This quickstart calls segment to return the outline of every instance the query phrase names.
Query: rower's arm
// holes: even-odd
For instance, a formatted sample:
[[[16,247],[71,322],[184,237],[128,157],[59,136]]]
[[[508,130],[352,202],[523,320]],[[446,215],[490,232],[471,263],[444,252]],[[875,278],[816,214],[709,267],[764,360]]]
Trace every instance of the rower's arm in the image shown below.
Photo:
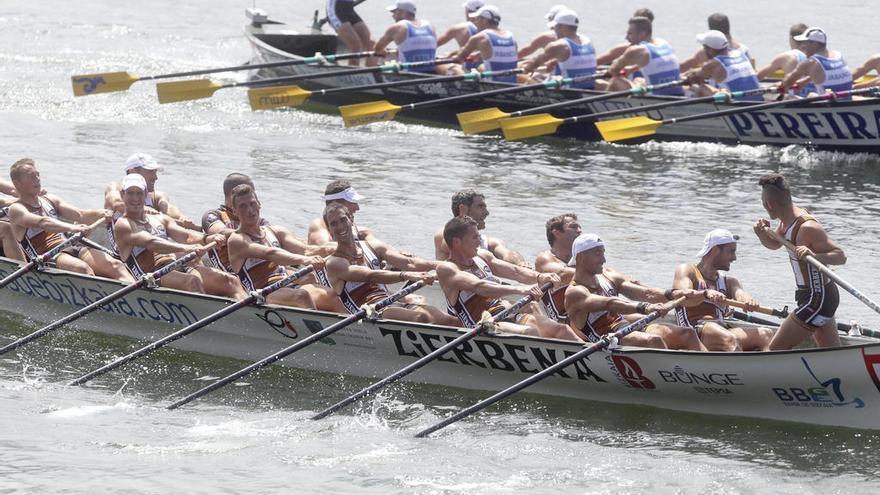
[[[438,48],[455,39],[456,40],[461,39],[460,37],[463,30],[467,30],[466,24],[457,24],[450,27],[442,34],[437,38],[436,43]]]
[[[154,236],[147,231],[143,230],[137,232],[133,232],[129,221],[126,217],[121,217],[114,223],[114,235],[119,246],[140,247],[158,254],[171,254],[194,251],[197,251],[200,246],[184,244],[164,239]]]
[[[560,278],[562,283],[566,285],[570,283],[573,278],[575,273],[575,269],[562,263],[554,256],[549,253],[542,253],[536,258],[535,265],[535,270],[542,273],[552,273],[557,274]]]
[[[0,180],[0,193],[1,193],[18,198],[19,195],[13,184],[4,180]]]
[[[675,289],[690,291],[694,290],[695,288],[691,275],[693,272],[692,266],[688,264],[681,264],[676,269],[672,287]],[[684,306],[692,307],[703,303],[699,300],[693,300],[685,303]],[[666,297],[666,293],[665,290],[662,298],[665,303]]]
[[[707,57],[704,50],[698,49],[690,58],[686,59],[680,63],[680,72],[686,72],[692,69],[699,67],[707,61]]]
[[[267,260],[275,263],[279,265],[289,265],[293,266],[298,265],[309,264],[312,260],[311,258],[293,253],[281,248],[266,246],[256,242],[252,242],[248,240],[241,233],[234,233],[229,237],[228,244],[229,255],[241,259],[253,258]]]
[[[201,226],[193,222],[180,211],[175,205],[171,204],[168,195],[165,193],[157,193],[157,200],[158,204],[156,206],[159,211],[174,219],[177,223],[190,230],[199,231]]]
[[[641,310],[647,313],[652,306],[636,301],[632,301],[619,297],[610,297],[593,294],[581,287],[577,287],[566,291],[565,304],[566,309],[569,315],[578,314],[586,314],[594,312],[607,311],[624,315],[628,314],[639,313]]]
[[[332,242],[332,238],[322,218],[318,217],[309,224],[307,237],[309,244],[319,245]]]
[[[567,44],[564,46],[558,43],[551,43],[544,51],[528,60],[523,63],[523,68],[526,73],[533,73],[535,70],[551,61],[557,60],[565,54]]]
[[[80,210],[80,222],[86,224],[91,224],[99,220],[109,220],[112,216],[112,212],[108,210],[102,209],[91,209],[89,210]]]
[[[489,266],[493,273],[503,278],[515,280],[524,284],[543,284],[549,282],[559,284],[559,278],[556,274],[550,273],[539,273],[532,269],[525,266],[515,264],[497,257],[490,252],[481,249],[478,254]]]
[[[634,45],[627,48],[626,49],[621,56],[614,60],[609,67],[608,72],[613,75],[620,74],[622,70],[631,65],[644,66],[647,62],[648,53],[645,47],[638,45]]]
[[[206,234],[186,228],[178,224],[176,220],[168,215],[161,215],[168,236],[172,239],[182,244],[204,244],[206,241]]]
[[[738,279],[728,276],[726,279],[728,293],[733,300],[745,303],[753,303],[757,305],[753,298],[742,286]]]
[[[401,25],[396,23],[389,27],[381,37],[377,41],[373,49],[377,56],[386,54],[385,50],[390,43],[394,41],[400,31]]]
[[[868,74],[872,69],[876,72],[880,73],[880,54],[875,54],[867,59],[862,65],[855,69],[852,73],[852,78],[854,81]]]
[[[435,254],[435,259],[442,261],[449,259],[449,250],[445,242],[443,235],[443,230],[441,229],[436,232],[434,236]]]
[[[125,211],[124,203],[121,197],[119,183],[113,182],[106,186],[104,193],[104,205],[105,209],[122,213]]]
[[[530,43],[522,48],[518,51],[517,58],[521,60],[531,55],[539,50],[555,39],[548,37],[547,33],[541,33],[530,41]]]
[[[761,218],[753,225],[753,230],[758,238],[762,245],[771,250],[779,250],[783,245],[770,236],[766,231],[772,228],[766,219]],[[785,236],[781,229],[782,225],[781,224],[775,228],[776,233],[781,236]]]
[[[330,243],[319,245],[308,244],[296,236],[286,228],[277,226],[270,227],[277,237],[283,249],[291,253],[310,259],[315,256],[329,256],[335,251],[336,243]]]
[[[368,242],[371,249],[390,265],[399,270],[405,270],[428,271],[435,269],[439,262],[435,260],[425,260],[417,257],[404,255],[387,244],[372,236]]]
[[[424,274],[421,272],[397,272],[385,270],[374,270],[363,266],[350,264],[347,260],[337,256],[331,256],[326,263],[326,269],[332,280],[342,282],[371,282],[376,283],[389,284],[411,280],[415,281],[422,280]]]
[[[803,78],[809,77],[812,67],[815,62],[812,60],[808,59],[799,64],[794,70],[785,76],[781,83],[782,86],[787,89],[792,87]]]
[[[797,235],[797,246],[805,246],[811,250],[815,258],[822,263],[828,265],[842,265],[846,263],[847,259],[846,255],[842,249],[830,239],[824,229],[816,222],[806,222],[800,228]]]
[[[597,65],[608,65],[612,63],[615,59],[619,58],[630,45],[630,44],[625,42],[617,45],[612,48],[607,52],[597,57],[596,61]]]
[[[52,233],[56,233],[88,231],[87,226],[70,223],[47,216],[38,215],[30,212],[24,206],[19,203],[14,203],[9,207],[8,218],[12,224],[24,229],[31,228],[37,228]]]
[[[491,299],[514,295],[525,295],[530,293],[531,286],[527,285],[503,285],[493,281],[482,279],[470,273],[461,270],[451,262],[443,262],[438,265],[437,270],[438,279],[445,292],[456,291],[467,291]]]
[[[487,237],[487,246],[494,256],[507,262],[517,265],[528,267],[528,264],[520,253],[510,249],[499,239],[491,237]]]
[[[774,75],[778,70],[784,70],[785,64],[788,60],[789,55],[787,53],[783,53],[776,56],[769,64],[758,71],[757,76],[759,80],[764,80]]]
[[[462,47],[458,54],[455,58],[455,63],[463,64],[469,55],[470,55],[475,51],[479,50],[484,36],[477,34],[470,37],[466,44]]]

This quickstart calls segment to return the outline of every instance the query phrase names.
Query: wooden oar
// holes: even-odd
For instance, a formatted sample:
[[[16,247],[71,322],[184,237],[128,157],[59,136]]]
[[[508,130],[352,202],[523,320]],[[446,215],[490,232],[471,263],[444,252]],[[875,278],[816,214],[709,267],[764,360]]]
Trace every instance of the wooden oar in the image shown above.
[[[86,237],[81,233],[76,233],[69,237],[59,245],[36,257],[9,275],[0,280],[0,288],[4,287],[15,280],[36,268],[40,267],[46,263],[59,253],[74,243],[82,240]],[[89,229],[95,229],[107,220],[100,219],[89,225]]]
[[[115,259],[120,259],[119,255],[112,250],[88,238],[83,238],[78,241],[85,246],[102,252]]]
[[[126,72],[116,72],[75,75],[71,77],[74,96],[83,96],[101,93],[127,91],[133,83],[141,81],[193,76],[225,72],[311,64],[323,62],[334,62],[342,60],[368,57],[374,55],[372,51],[365,52],[350,53],[335,55],[325,55],[317,54],[313,56],[300,59],[257,64],[246,64],[235,66],[139,77]]]
[[[424,282],[417,282],[401,289],[377,303],[372,307],[364,307],[357,312],[317,332],[290,346],[260,360],[228,376],[211,384],[168,406],[169,411],[175,409],[207,394],[284,358],[289,355],[322,339],[366,317],[369,312],[378,312],[402,298],[424,286]]]
[[[209,79],[200,79],[159,83],[156,85],[159,102],[163,104],[182,101],[209,98],[219,89],[238,87],[266,86],[271,85],[284,84],[296,81],[317,79],[377,72],[391,72],[437,64],[449,63],[453,59],[436,59],[438,60],[404,63],[390,63],[377,66],[319,72],[241,82],[236,82],[223,84],[214,82]]]
[[[365,388],[343,400],[316,414],[311,419],[316,420],[321,419],[366,396],[371,395],[388,385],[399,380],[409,374],[417,370],[446,353],[468,341],[490,328],[492,323],[503,320],[517,311],[532,301],[532,296],[528,295],[521,298],[508,308],[493,317],[488,318],[477,326],[413,363],[403,368],[391,375]],[[548,283],[541,287],[542,293],[552,288],[552,284]]]
[[[467,134],[472,134],[486,132],[500,128],[502,119],[531,115],[552,110],[625,96],[636,96],[643,95],[656,90],[679,86],[687,82],[684,80],[678,80],[645,87],[639,87],[580,98],[509,113],[503,111],[496,107],[461,113],[457,115],[462,130]]]
[[[535,114],[521,117],[504,118],[499,121],[495,121],[494,126],[501,125],[506,140],[517,140],[536,137],[555,133],[561,125],[576,123],[593,122],[599,119],[619,115],[638,113],[646,113],[658,109],[709,102],[718,103],[726,103],[734,99],[776,90],[776,88],[762,88],[757,90],[728,93],[721,92],[711,96],[673,100],[650,105],[625,108],[598,113],[585,114],[566,118],[557,118],[548,113]],[[596,127],[602,126],[606,122],[597,122]],[[489,123],[481,127],[488,129]]]
[[[653,135],[660,126],[711,118],[718,118],[736,114],[759,111],[768,109],[802,104],[821,101],[826,101],[858,95],[872,93],[876,95],[880,88],[866,88],[865,89],[836,92],[829,92],[824,94],[806,98],[785,100],[751,105],[745,105],[725,110],[709,112],[660,121],[645,117],[636,117],[603,122],[600,129],[603,139],[610,142],[615,142]]]
[[[301,269],[274,283],[259,290],[251,292],[249,296],[230,305],[188,326],[149,344],[98,369],[92,371],[72,381],[69,385],[80,385],[130,362],[165,346],[217,321],[251,304],[262,304],[266,296],[290,284],[314,270],[312,265]]]
[[[751,311],[754,312],[777,317],[780,318],[785,318],[788,314],[787,310],[781,310],[773,308],[758,306]],[[746,304],[736,300],[732,299],[725,299],[724,304],[734,307],[744,309],[748,308]]]
[[[44,327],[1,348],[0,355],[5,354],[52,332],[65,325],[102,307],[107,304],[128,294],[151,284],[161,277],[196,258],[196,253],[190,253],[157,270],[143,276],[131,284],[96,301],[67,316]],[[214,246],[216,242],[211,242],[203,247],[209,249]]]
[[[839,286],[845,290],[876,312],[880,313],[880,306],[849,283],[814,257],[808,254],[804,259],[813,266],[832,280]],[[765,229],[769,236],[788,249],[792,254],[796,254],[796,246],[772,229]]]
[[[486,78],[502,76],[522,72],[516,68],[502,71],[487,71],[479,72],[474,70],[465,74],[439,77],[427,75],[421,78],[416,78],[365,85],[326,89],[311,91],[305,90],[296,85],[274,86],[255,88],[249,90],[248,95],[252,110],[262,110],[301,106],[310,96],[320,96],[357,91],[373,90],[429,83],[434,84],[452,82],[461,80],[468,81],[478,81]]]
[[[642,329],[661,316],[660,312],[654,311],[643,318],[611,334],[603,335],[599,341],[570,356],[516,384],[472,406],[460,411],[452,416],[416,434],[415,437],[424,437],[455,422],[510,396],[523,389],[554,374],[560,370],[601,350],[607,348],[620,339],[631,333]],[[686,297],[681,297],[665,304],[666,308],[671,309],[683,303]]]

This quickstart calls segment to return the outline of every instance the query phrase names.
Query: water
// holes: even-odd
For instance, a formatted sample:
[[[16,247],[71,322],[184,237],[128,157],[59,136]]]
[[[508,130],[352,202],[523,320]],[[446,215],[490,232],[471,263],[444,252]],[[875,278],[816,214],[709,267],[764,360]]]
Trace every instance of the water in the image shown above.
[[[151,83],[137,83],[126,93],[73,99],[68,79],[72,74],[126,69],[139,76],[241,63],[250,56],[240,31],[247,2],[16,2],[0,0],[0,156],[6,165],[26,155],[38,160],[47,189],[82,207],[100,207],[103,184],[120,178],[125,157],[136,149],[155,155],[166,167],[159,184],[193,218],[221,200],[221,178],[235,169],[255,177],[267,218],[301,232],[322,207],[319,195],[329,179],[347,176],[368,199],[358,218],[392,244],[426,256],[432,252],[431,232],[448,219],[451,192],[468,186],[483,189],[490,205],[489,233],[505,239],[531,259],[546,247],[542,223],[559,212],[576,211],[587,230],[599,232],[607,244],[609,265],[657,286],[668,286],[675,264],[693,259],[707,230],[723,226],[743,235],[734,272],[763,305],[791,304],[792,277],[783,253],[760,248],[749,229],[762,212],[756,178],[775,170],[789,175],[799,203],[813,210],[850,257],[838,273],[870,295],[878,285],[873,241],[880,233],[880,170],[876,157],[835,155],[792,149],[683,144],[649,144],[637,147],[576,143],[507,143],[494,136],[467,137],[451,130],[389,124],[345,131],[336,117],[298,112],[250,112],[242,92],[224,89],[205,101],[159,106]],[[878,436],[873,433],[522,396],[505,402],[426,441],[410,435],[485,394],[425,386],[397,385],[375,400],[321,422],[307,421],[308,416],[367,384],[367,380],[274,368],[173,413],[164,410],[166,404],[245,364],[167,349],[99,380],[91,388],[69,388],[60,384],[136,347],[132,341],[86,333],[48,338],[0,361],[0,492],[315,492],[433,493],[590,492],[815,492],[868,490],[877,486]],[[811,0],[799,3],[800,20],[788,6],[747,0],[727,9],[735,34],[762,63],[784,47],[788,25],[798,20],[821,25],[854,67],[871,53],[874,12],[868,3],[838,2],[831,17],[824,3]],[[711,7],[702,2],[595,2],[583,16],[583,28],[600,50],[621,40],[626,18],[636,7],[650,6],[658,16],[655,31],[685,55],[697,47],[692,36],[703,29]],[[543,29],[541,17],[553,1],[501,1],[505,24],[523,40]],[[439,27],[459,20],[458,1],[421,1],[422,14]],[[307,24],[311,12],[296,12],[289,1],[258,4],[297,28]],[[844,293],[839,314],[877,328],[877,315]],[[17,316],[0,315],[6,338],[32,330],[35,324]],[[376,0],[358,9],[377,32],[389,19]],[[303,8],[308,11],[324,2],[310,1]]]

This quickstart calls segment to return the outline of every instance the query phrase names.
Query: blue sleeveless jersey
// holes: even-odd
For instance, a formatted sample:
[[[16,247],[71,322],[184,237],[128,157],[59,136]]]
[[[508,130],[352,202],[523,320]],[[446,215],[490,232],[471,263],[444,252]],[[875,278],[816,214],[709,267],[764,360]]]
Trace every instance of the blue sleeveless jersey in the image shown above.
[[[726,74],[725,81],[718,83],[711,81],[715,86],[732,92],[754,90],[760,87],[759,81],[756,73],[745,53],[734,49],[727,54],[729,55],[717,56],[714,58],[725,68]],[[762,95],[752,95],[737,99],[743,101],[763,101]]]
[[[487,30],[486,33],[492,47],[492,56],[483,62],[486,70],[497,71],[511,70],[517,68],[517,45],[512,34],[505,37]],[[516,74],[510,74],[510,75],[492,78],[493,81],[516,83]]]
[[[400,62],[415,62],[430,61],[436,59],[436,50],[437,46],[435,33],[429,22],[423,21],[422,26],[417,26],[410,21],[404,20],[407,27],[407,37],[398,47],[398,58]],[[433,73],[436,67],[432,64],[411,69],[414,72]]]
[[[595,50],[590,40],[586,38],[584,43],[580,44],[568,38],[565,38],[570,50],[570,55],[568,59],[563,62],[558,62],[555,70],[555,74],[570,78],[594,74],[596,71],[596,55]],[[582,89],[591,89],[595,88],[593,80],[572,84],[570,87]]]
[[[678,60],[671,47],[666,41],[659,38],[655,38],[653,43],[645,41],[640,44],[645,46],[649,53],[649,63],[639,69],[649,85],[655,85],[670,82],[680,79],[680,72]],[[684,96],[684,90],[679,86],[678,86],[655,91],[652,94],[661,95]]]
[[[821,94],[828,90],[836,92],[852,90],[853,85],[852,74],[842,56],[835,58],[827,58],[817,54],[810,57],[820,63],[825,73],[825,81],[821,84],[816,84],[817,93]],[[851,97],[844,100],[851,100]]]

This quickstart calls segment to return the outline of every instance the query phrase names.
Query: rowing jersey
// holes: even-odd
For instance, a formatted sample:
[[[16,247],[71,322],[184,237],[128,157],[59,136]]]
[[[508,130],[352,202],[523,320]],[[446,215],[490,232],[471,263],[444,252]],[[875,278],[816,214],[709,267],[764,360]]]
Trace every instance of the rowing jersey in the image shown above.
[[[678,60],[671,47],[665,40],[658,38],[652,40],[642,42],[641,45],[646,47],[649,53],[649,62],[639,70],[644,76],[649,85],[656,85],[671,82],[680,79],[680,72]],[[653,94],[658,95],[684,96],[684,90],[679,86],[676,86],[653,91]]]
[[[458,317],[466,328],[475,328],[482,317],[483,312],[487,311],[493,315],[502,311],[506,308],[499,299],[492,299],[470,292],[461,290],[455,302],[450,304],[447,299],[447,311],[450,315]],[[488,280],[494,282],[498,282],[487,263],[479,255],[473,258],[474,266],[464,270],[482,280]]]
[[[583,326],[580,330],[591,342],[598,342],[603,335],[615,331],[621,327],[621,325],[626,324],[627,320],[620,314],[606,310],[602,310],[588,313],[587,317]],[[619,297],[619,293],[611,281],[602,274],[596,276],[599,286],[597,287],[583,286],[592,294],[612,298]],[[573,286],[579,285],[574,281],[570,284]]]
[[[375,303],[387,297],[388,294],[386,285],[374,282],[356,282],[344,281],[341,291],[338,295],[346,309],[353,314],[358,312],[363,305]],[[381,260],[371,248],[367,242],[358,240],[356,243],[360,248],[363,256],[357,260],[349,259],[349,264],[363,266],[372,270],[380,270],[382,265]]]
[[[246,291],[253,291],[261,289],[282,279],[288,274],[285,268],[272,261],[260,258],[246,258],[237,272],[238,277]],[[281,245],[272,229],[261,225],[260,230],[263,236],[262,238],[254,238],[247,234],[242,233],[253,241],[265,246],[281,248]]]
[[[826,276],[811,264],[805,260],[799,260],[794,252],[789,251],[789,259],[794,273],[796,285],[798,289],[819,289],[827,283]],[[784,231],[784,238],[792,243],[796,245],[796,241],[799,230],[803,224],[809,221],[817,221],[815,217],[808,213],[806,213],[797,217],[789,227]]]
[[[851,90],[853,85],[852,74],[845,61],[840,54],[834,58],[828,58],[815,53],[811,58],[817,61],[821,66],[824,72],[825,76],[824,82],[820,84],[815,84],[817,93],[821,94],[830,91],[838,92]],[[851,97],[841,98],[841,101],[850,101]]]
[[[169,254],[163,254],[155,253],[143,247],[138,246],[134,246],[124,262],[133,276],[140,277],[158,269],[176,260],[175,255]],[[164,225],[157,215],[146,214],[146,222],[133,221],[141,226],[152,236],[168,241],[168,236]]]
[[[813,92],[814,93],[818,92],[814,83],[810,82],[805,84],[803,88],[798,88],[791,92],[794,96],[806,97],[809,93]],[[803,62],[807,59],[806,54],[800,50],[796,49],[792,49],[789,53],[791,53],[796,57],[798,65]]]
[[[730,50],[727,55],[721,55],[714,57],[723,67],[726,75],[724,80],[720,83],[710,79],[710,84],[721,89],[725,89],[731,92],[756,90],[760,88],[760,84],[755,71],[748,57],[744,52],[737,50]],[[755,94],[736,98],[740,101],[763,101],[763,97],[759,94]]]
[[[119,252],[115,237],[114,229],[113,227],[116,221],[123,216],[123,213],[118,211],[114,211],[112,216],[105,226],[107,230],[107,236],[110,249],[118,256]],[[152,191],[145,194],[144,201],[144,206],[158,210],[159,209],[155,206],[157,203],[154,199],[155,192]],[[120,197],[121,198],[122,191],[119,191]]]
[[[554,289],[548,290],[542,294],[541,301],[549,318],[559,322],[567,322],[568,318],[565,307],[565,293],[568,286],[562,285],[564,286]]]
[[[799,260],[794,253],[789,252],[789,258],[795,277],[797,288],[795,296],[797,306],[793,312],[794,316],[800,321],[814,327],[821,327],[833,319],[839,303],[839,292],[836,285],[828,280],[826,276],[810,263],[805,260]],[[784,237],[793,244],[797,245],[796,241],[800,227],[808,221],[817,221],[812,215],[806,213],[797,217],[793,223],[784,231]]]
[[[437,41],[436,36],[432,27],[427,21],[421,21],[421,25],[417,25],[410,21],[405,20],[401,21],[406,25],[407,30],[406,37],[398,46],[398,58],[401,63],[405,63],[431,61],[436,58]],[[407,69],[414,72],[431,73],[435,72],[435,66],[433,64]]]
[[[683,327],[693,327],[699,320],[712,319],[722,321],[730,308],[726,305],[719,305],[707,300],[701,303],[697,306],[689,308],[682,306],[676,307],[676,316],[679,325]],[[726,275],[722,272],[718,272],[716,280],[710,285],[704,277],[696,265],[691,265],[695,277],[697,282],[694,288],[697,290],[702,290],[711,289],[720,292],[730,299],[731,295],[728,291],[728,286]]]
[[[482,62],[476,54],[472,55],[473,58],[469,57],[465,60],[463,68],[467,71],[469,71],[478,67]],[[479,30],[473,22],[467,21],[468,38],[472,37],[477,34]]]
[[[48,232],[40,228],[32,227],[28,227],[25,232],[20,243],[27,257],[31,259],[36,257],[56,247],[64,242],[67,238],[61,233],[56,233]],[[38,206],[33,206],[20,202],[30,213],[37,215],[60,220],[55,204],[44,196],[38,196]]]
[[[596,55],[594,47],[589,38],[581,36],[583,43],[579,43],[569,38],[564,38],[568,45],[570,53],[569,57],[564,61],[558,61],[555,71],[555,74],[568,78],[572,78],[594,74],[596,71]],[[586,89],[594,89],[594,80],[589,80],[576,83],[569,85],[573,88]]]
[[[517,45],[512,33],[507,33],[506,37],[491,31],[487,30],[485,31],[492,48],[492,55],[483,62],[485,70],[494,71],[503,71],[515,69],[517,66],[518,55],[517,54]],[[512,83],[516,83],[516,74],[510,74],[502,76],[490,78],[495,81]]]

